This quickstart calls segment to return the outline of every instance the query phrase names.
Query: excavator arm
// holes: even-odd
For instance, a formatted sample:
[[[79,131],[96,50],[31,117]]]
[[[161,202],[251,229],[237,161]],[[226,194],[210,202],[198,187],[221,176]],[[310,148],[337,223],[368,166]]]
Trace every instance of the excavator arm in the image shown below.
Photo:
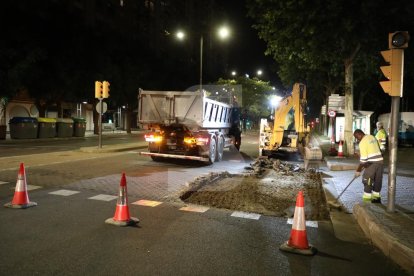
[[[293,87],[292,94],[282,99],[278,107],[276,108],[274,116],[274,123],[269,145],[268,146],[267,150],[277,150],[282,144],[283,139],[285,130],[295,131],[296,134],[292,135],[288,135],[291,141],[290,146],[295,148],[297,145],[297,141],[301,141],[305,137],[306,133],[306,129],[304,117],[304,113],[306,106],[306,86],[303,84],[295,83]],[[290,120],[288,116],[290,112],[294,113],[294,128],[292,129]]]

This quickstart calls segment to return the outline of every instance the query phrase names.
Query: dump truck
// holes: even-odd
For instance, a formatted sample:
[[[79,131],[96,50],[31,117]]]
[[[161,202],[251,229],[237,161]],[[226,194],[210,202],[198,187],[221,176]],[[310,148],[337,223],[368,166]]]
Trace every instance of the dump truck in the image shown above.
[[[285,150],[283,151],[293,152],[297,151],[298,143],[305,144],[309,130],[305,123],[306,93],[306,85],[299,83],[295,83],[293,86],[292,93],[281,100],[275,109],[273,124],[266,119],[261,120],[259,144],[259,155],[269,156],[278,151]]]
[[[138,99],[138,123],[145,129],[150,130],[145,135],[145,139],[148,143],[148,152],[140,152],[141,155],[150,156],[155,162],[167,158],[174,158],[196,160],[211,164],[222,160],[224,149],[239,150],[241,142],[241,133],[239,125],[240,111],[236,104],[229,99],[229,103],[218,101],[208,97],[206,91],[149,91],[140,89]]]

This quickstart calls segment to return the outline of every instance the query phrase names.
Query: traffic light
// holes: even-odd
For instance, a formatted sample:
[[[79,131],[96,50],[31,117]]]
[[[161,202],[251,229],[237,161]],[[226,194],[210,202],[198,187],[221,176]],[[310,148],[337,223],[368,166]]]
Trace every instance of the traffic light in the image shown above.
[[[404,63],[404,48],[407,48],[408,46],[409,37],[408,32],[404,32],[398,31],[399,32],[389,33],[389,50],[381,51],[381,55],[382,55],[384,59],[389,65],[383,66],[380,67],[384,75],[388,80],[379,82],[384,91],[391,96],[403,97],[403,85]]]
[[[109,90],[110,83],[107,81],[103,81],[103,87],[102,92],[103,98],[107,98],[109,97],[109,93],[110,89]]]
[[[403,78],[404,54],[404,49],[391,49],[386,51],[381,51],[381,54],[386,62],[390,65],[380,67],[384,75],[388,80],[379,82],[381,86],[385,92],[392,96],[397,96],[402,97]]]
[[[102,88],[102,82],[98,81],[95,81],[95,98],[103,98],[102,93],[103,89]]]
[[[407,48],[408,46],[409,37],[409,33],[406,31],[396,31],[398,32],[390,33],[389,34],[389,49],[400,49]]]

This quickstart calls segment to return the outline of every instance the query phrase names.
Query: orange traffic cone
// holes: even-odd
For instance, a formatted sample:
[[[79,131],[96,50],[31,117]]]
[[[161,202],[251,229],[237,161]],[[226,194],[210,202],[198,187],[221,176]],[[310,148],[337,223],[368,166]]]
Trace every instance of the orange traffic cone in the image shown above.
[[[306,227],[304,207],[304,200],[302,191],[299,191],[296,201],[296,206],[294,214],[293,223],[290,237],[288,241],[284,243],[280,246],[280,250],[292,253],[300,254],[305,255],[314,255],[317,250],[308,243],[306,231]]]
[[[338,148],[338,157],[342,157],[344,156],[343,153],[343,145],[342,140],[340,140]]]
[[[118,226],[128,226],[137,224],[139,221],[139,219],[132,217],[130,217],[128,205],[127,192],[126,180],[125,173],[123,173],[122,176],[120,184],[119,192],[119,196],[117,201],[117,205],[114,217],[106,220],[105,223],[112,224]]]
[[[24,165],[25,164],[21,163],[18,175],[15,189],[15,193],[12,201],[4,205],[5,207],[12,208],[18,208],[23,209],[35,206],[38,204],[35,202],[30,202],[28,195],[26,179]]]

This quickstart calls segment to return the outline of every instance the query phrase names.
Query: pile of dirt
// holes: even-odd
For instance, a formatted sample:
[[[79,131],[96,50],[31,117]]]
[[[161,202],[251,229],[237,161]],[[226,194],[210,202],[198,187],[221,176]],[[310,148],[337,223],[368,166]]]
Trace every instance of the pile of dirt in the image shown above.
[[[183,193],[180,198],[187,203],[211,206],[214,207],[281,217],[293,217],[297,195],[299,191],[303,191],[305,199],[305,216],[307,220],[324,220],[329,218],[329,214],[322,186],[321,177],[320,173],[312,171],[306,171],[299,165],[283,162],[277,159],[273,160],[269,159],[257,159],[252,163],[250,167],[246,167],[244,174],[231,174],[227,172],[218,173],[214,173],[196,178],[190,185],[190,189]]]

